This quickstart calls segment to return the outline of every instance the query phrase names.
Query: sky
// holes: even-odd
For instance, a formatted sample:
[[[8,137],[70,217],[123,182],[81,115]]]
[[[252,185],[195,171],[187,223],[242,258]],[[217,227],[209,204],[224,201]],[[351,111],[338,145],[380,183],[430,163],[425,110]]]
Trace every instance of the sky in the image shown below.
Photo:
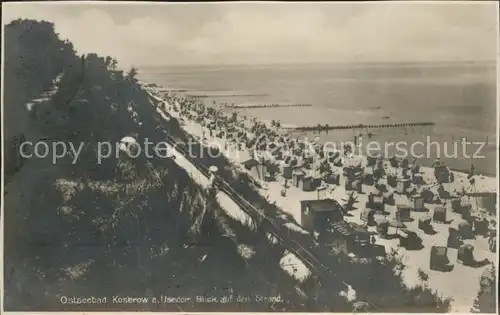
[[[18,18],[31,18],[55,22],[56,31],[62,38],[71,40],[79,53],[95,52],[101,55],[112,55],[123,65],[147,66],[151,65],[218,64],[324,63],[335,62],[394,62],[447,61],[494,61],[497,55],[498,5],[494,2],[456,2],[451,3],[393,2],[369,3],[310,2],[304,3],[170,3],[127,3],[97,3],[89,2],[85,4],[53,3],[4,3],[2,13],[2,24]]]

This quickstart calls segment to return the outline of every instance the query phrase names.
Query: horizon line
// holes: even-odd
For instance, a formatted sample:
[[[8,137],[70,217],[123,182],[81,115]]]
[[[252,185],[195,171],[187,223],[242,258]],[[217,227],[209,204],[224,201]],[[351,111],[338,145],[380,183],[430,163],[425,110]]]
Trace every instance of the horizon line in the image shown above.
[[[498,60],[442,60],[418,61],[412,60],[414,61],[339,61],[305,62],[277,62],[235,63],[169,63],[147,64],[140,65],[138,64],[134,64],[135,67],[169,67],[204,66],[211,66],[215,67],[220,66],[252,66],[297,65],[337,65],[341,64],[360,65],[370,65],[393,64],[484,64],[497,63]]]

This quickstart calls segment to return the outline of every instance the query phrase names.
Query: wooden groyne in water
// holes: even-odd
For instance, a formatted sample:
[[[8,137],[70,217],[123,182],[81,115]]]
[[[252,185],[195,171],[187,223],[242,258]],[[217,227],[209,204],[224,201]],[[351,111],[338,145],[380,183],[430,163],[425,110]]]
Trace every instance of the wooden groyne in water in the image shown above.
[[[194,98],[223,98],[228,97],[226,98],[237,97],[246,97],[265,96],[269,96],[269,94],[194,94],[190,96]]]
[[[269,108],[288,107],[310,107],[313,105],[311,104],[251,104],[249,105],[240,105],[228,106],[228,108],[242,109],[245,108]]]
[[[302,131],[325,130],[339,130],[352,129],[385,128],[395,128],[418,127],[422,127],[426,126],[428,127],[436,125],[432,122],[416,122],[412,123],[387,124],[369,124],[347,125],[338,125],[334,126],[324,125],[309,126],[297,127],[291,129]]]

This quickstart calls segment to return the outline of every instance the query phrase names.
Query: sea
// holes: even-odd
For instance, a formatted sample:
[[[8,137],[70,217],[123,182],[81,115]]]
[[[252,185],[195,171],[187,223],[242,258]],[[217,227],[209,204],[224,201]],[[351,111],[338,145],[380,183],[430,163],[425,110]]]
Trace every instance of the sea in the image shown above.
[[[342,142],[363,143],[359,150],[365,150],[369,142],[372,150],[381,150],[384,155],[395,155],[408,152],[418,156],[417,162],[430,167],[438,158],[452,169],[467,171],[473,163],[477,173],[496,177],[496,122],[497,118],[496,103],[496,63],[459,62],[434,63],[287,64],[281,65],[168,66],[139,67],[139,80],[151,83],[155,83],[169,89],[197,97],[207,105],[220,108],[225,111],[237,111],[239,116],[255,117],[267,121],[275,120],[285,127],[326,125],[399,124],[422,122],[433,122],[433,126],[377,128],[351,128],[344,130],[290,132],[295,136],[343,146]],[[301,107],[243,108],[226,108],[225,105],[276,105],[307,104]]]

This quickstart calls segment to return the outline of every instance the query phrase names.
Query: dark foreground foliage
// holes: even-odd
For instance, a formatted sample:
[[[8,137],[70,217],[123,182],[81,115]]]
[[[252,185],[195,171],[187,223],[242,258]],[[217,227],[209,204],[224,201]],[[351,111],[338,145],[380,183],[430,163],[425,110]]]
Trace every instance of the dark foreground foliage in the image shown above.
[[[35,172],[19,185],[31,194],[24,197],[25,208],[10,203],[6,210],[6,224],[14,226],[21,222],[23,227],[6,230],[6,310],[74,310],[78,309],[181,310],[282,310],[285,306],[300,310],[302,302],[298,301],[293,287],[297,283],[281,271],[278,264],[282,250],[269,244],[267,240],[227,216],[207,192],[191,180],[186,172],[169,159],[126,158],[113,156],[97,164],[98,141],[117,143],[125,136],[133,135],[140,140],[146,138],[158,141],[160,135],[155,128],[153,110],[131,75],[125,76],[113,69],[112,61],[91,54],[86,58],[84,76],[77,72],[65,71],[57,94],[46,105],[52,112],[36,122],[47,139],[85,145],[75,165],[69,157],[60,160],[41,174],[42,160],[29,161],[27,168],[34,165]],[[163,295],[191,297],[192,301],[182,305],[167,304],[63,305],[60,297],[107,296],[109,301],[113,295],[142,297]],[[194,303],[194,296],[256,296],[280,296],[286,303],[210,304]],[[142,111],[140,117],[133,117],[139,106],[149,106],[150,112]],[[10,187],[8,198],[15,198],[19,191]],[[251,257],[241,254],[245,250],[255,254]],[[39,24],[28,21],[35,28]],[[22,27],[17,23],[10,28]],[[138,125],[137,118],[144,122]]]

